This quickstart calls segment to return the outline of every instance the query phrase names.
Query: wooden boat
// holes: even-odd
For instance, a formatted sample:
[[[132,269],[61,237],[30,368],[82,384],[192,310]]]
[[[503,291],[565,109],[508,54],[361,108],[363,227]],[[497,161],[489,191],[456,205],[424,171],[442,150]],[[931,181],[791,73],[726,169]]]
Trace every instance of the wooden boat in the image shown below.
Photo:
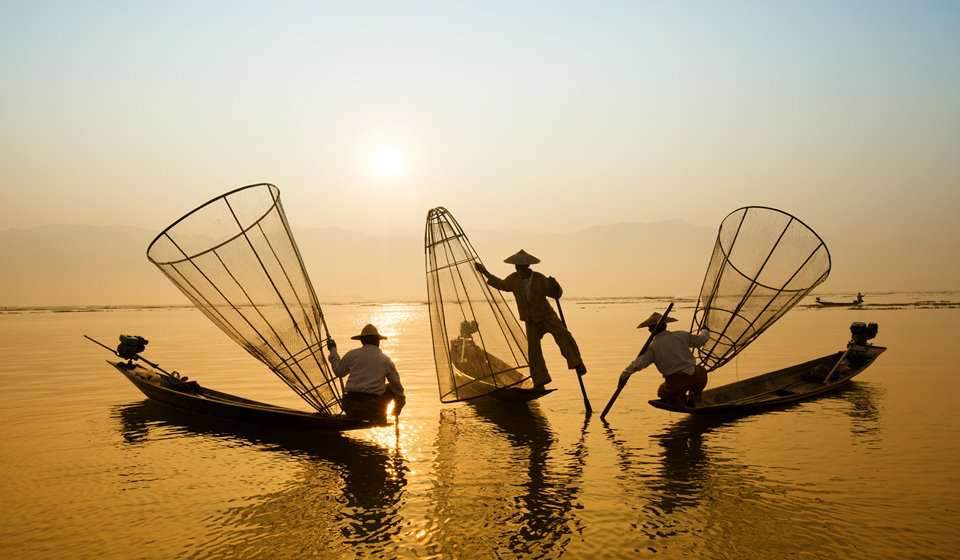
[[[780,370],[704,391],[700,402],[692,407],[675,405],[659,399],[648,401],[652,406],[666,410],[691,414],[738,413],[779,406],[814,397],[836,390],[871,365],[886,348],[869,344],[859,344],[851,342],[845,352],[838,352]]]
[[[845,302],[824,301],[817,297],[815,301],[818,306],[825,307],[843,307],[858,306],[864,303],[862,299]]]
[[[454,371],[454,375],[458,382],[462,401],[523,403],[535,400],[551,393],[557,389],[546,389],[538,390],[530,386],[532,382],[528,379],[523,380],[514,385],[505,387],[497,387],[485,379],[478,379],[458,369],[468,364],[460,362]],[[494,360],[494,356],[488,358]]]
[[[531,388],[517,387],[509,387],[500,389],[477,399],[479,401],[490,400],[517,403],[533,401],[549,394],[557,389],[547,389],[539,390]]]
[[[302,429],[328,431],[340,431],[367,428],[381,424],[348,418],[343,414],[332,416],[306,412],[268,404],[205,388],[194,381],[185,381],[149,367],[124,361],[107,361],[122,374],[147,397],[159,403],[189,412],[242,421],[252,425],[290,429]]]

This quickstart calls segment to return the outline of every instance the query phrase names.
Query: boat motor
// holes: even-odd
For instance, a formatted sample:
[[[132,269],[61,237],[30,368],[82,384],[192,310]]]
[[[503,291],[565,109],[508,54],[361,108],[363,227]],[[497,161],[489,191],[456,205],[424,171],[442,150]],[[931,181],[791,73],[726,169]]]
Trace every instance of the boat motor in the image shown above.
[[[117,348],[116,353],[122,358],[129,360],[134,360],[140,358],[139,354],[145,351],[148,341],[144,338],[140,336],[124,335],[120,335],[119,338],[120,343]]]
[[[859,345],[867,345],[868,341],[876,337],[878,333],[878,323],[873,323],[853,322],[850,327],[853,343]]]

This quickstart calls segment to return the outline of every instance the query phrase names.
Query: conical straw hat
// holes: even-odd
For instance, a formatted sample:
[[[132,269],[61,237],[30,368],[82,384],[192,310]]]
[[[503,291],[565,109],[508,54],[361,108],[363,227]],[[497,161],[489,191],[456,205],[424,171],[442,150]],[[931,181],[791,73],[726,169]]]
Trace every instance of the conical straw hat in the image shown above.
[[[639,324],[637,328],[642,328],[652,326],[657,324],[660,320],[662,316],[659,312],[654,312],[645,320]],[[666,323],[677,321],[672,317],[667,316]]]
[[[505,263],[517,265],[531,265],[539,263],[540,259],[528,253],[521,249],[521,250],[504,260]]]
[[[382,340],[386,339],[388,337],[380,335],[376,327],[371,324],[367,324],[361,330],[360,334],[350,337],[355,340],[360,340],[364,337],[376,337]]]

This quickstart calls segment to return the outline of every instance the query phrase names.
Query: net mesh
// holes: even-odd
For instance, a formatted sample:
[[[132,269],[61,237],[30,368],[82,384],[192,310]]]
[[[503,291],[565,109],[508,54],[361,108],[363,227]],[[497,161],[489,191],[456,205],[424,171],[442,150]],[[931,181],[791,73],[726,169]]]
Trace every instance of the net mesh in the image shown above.
[[[332,372],[324,353],[324,344],[329,336],[320,306],[285,216],[277,187],[267,184],[257,184],[231,191],[192,211],[163,231],[148,247],[147,256],[202,312],[233,340],[268,367],[305,401],[322,415],[341,414],[342,383]]]
[[[791,215],[772,208],[752,206],[738,209],[727,216],[722,222],[705,276],[691,327],[691,332],[706,331],[710,338],[698,351],[698,362],[708,371],[721,367],[746,347],[829,275],[831,264],[830,254],[822,239],[804,223]]]
[[[425,232],[425,253],[428,300],[435,359],[441,402],[450,402],[472,399],[508,386],[531,386],[527,356],[527,341],[522,328],[510,309],[502,293],[489,287],[474,266],[481,261],[459,224],[447,210],[441,207],[428,211]]]

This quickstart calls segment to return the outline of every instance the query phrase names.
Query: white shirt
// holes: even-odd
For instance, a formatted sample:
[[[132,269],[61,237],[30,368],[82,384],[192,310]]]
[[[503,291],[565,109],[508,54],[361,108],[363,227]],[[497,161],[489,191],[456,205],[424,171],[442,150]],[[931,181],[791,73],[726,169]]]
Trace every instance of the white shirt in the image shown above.
[[[661,374],[665,377],[678,373],[693,375],[695,366],[695,361],[690,348],[703,346],[710,337],[707,333],[692,335],[685,331],[663,331],[654,337],[646,352],[639,356],[626,367],[625,372],[633,372],[642,370],[654,362]]]
[[[398,397],[403,397],[404,391],[396,367],[390,358],[384,354],[379,347],[372,345],[363,345],[362,347],[350,350],[341,359],[335,347],[329,351],[329,360],[337,377],[349,376],[345,386],[346,392],[356,392],[382,395],[386,389],[386,381],[390,382],[392,390]]]

